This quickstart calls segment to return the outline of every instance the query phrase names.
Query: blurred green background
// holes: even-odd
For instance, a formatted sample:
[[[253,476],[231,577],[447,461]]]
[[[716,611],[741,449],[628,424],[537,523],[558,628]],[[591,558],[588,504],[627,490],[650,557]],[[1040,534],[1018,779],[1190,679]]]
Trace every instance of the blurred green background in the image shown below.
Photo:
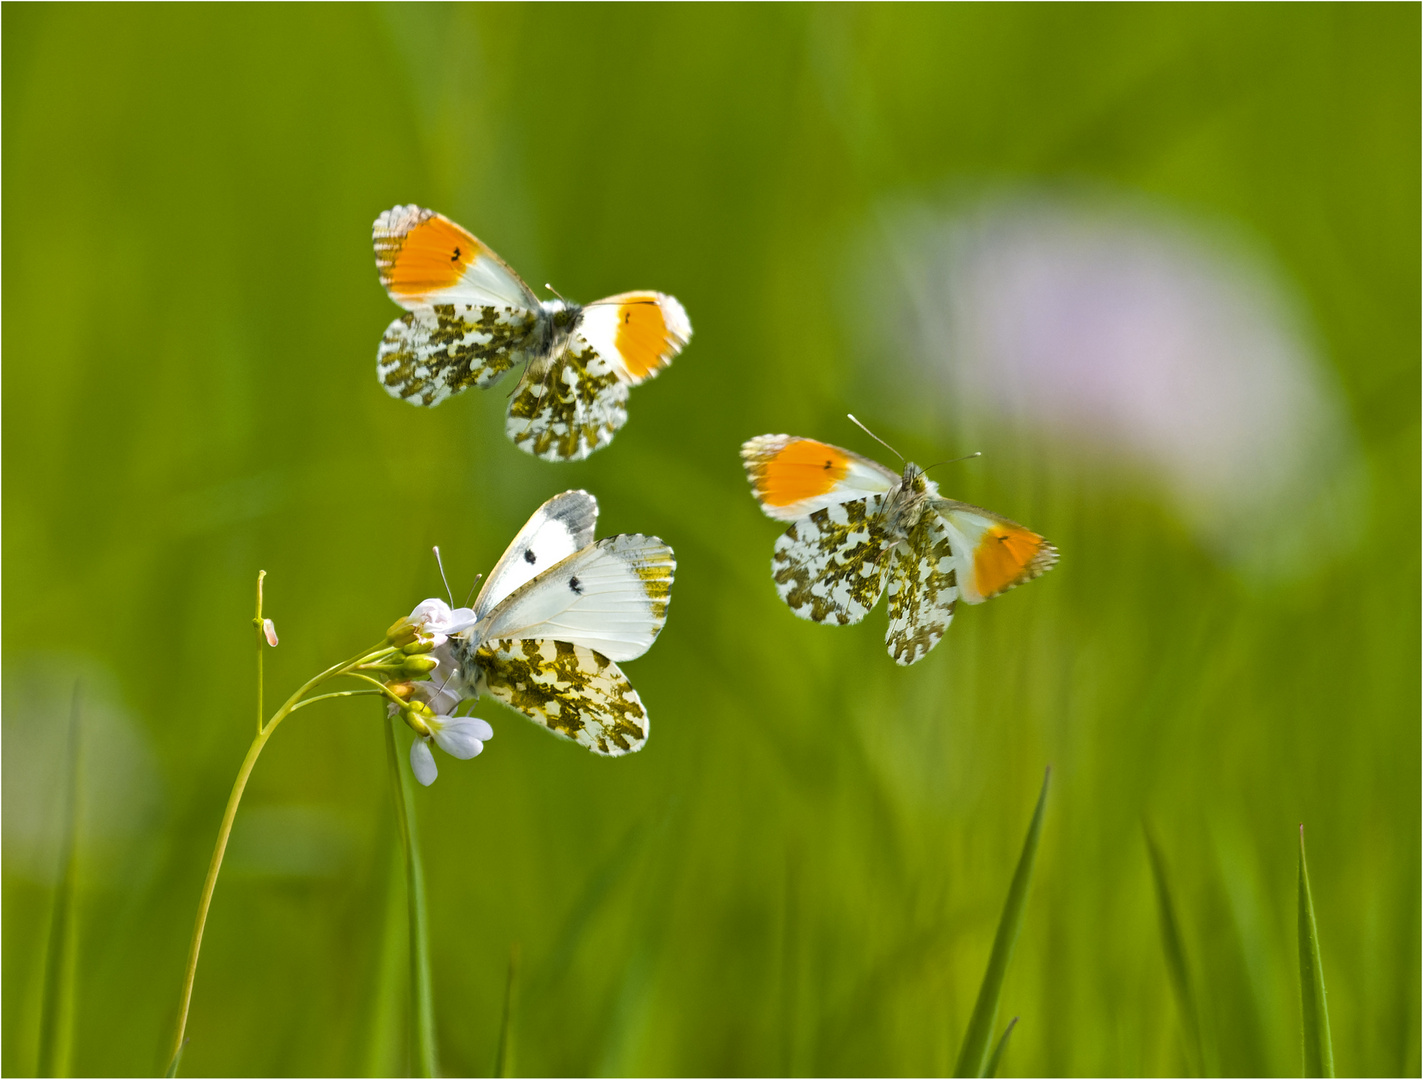
[[[269,702],[366,643],[440,585],[428,548],[439,542],[457,592],[493,562],[533,508],[558,490],[585,486],[602,501],[600,532],[651,531],[674,545],[680,565],[669,624],[653,651],[627,668],[652,717],[652,740],[634,759],[601,761],[486,702],[497,737],[473,763],[441,758],[439,782],[416,794],[430,890],[439,1050],[450,1075],[492,1069],[511,946],[520,950],[513,1067],[522,1074],[929,1074],[953,1067],[1044,766],[1055,767],[1038,867],[1001,1014],[1022,1017],[1002,1070],[1012,1074],[1176,1074],[1197,1067],[1167,973],[1143,825],[1161,845],[1200,1011],[1206,1072],[1297,1075],[1301,1062],[1294,909],[1296,826],[1305,823],[1340,1073],[1419,1074],[1419,9],[1415,6],[5,6],[4,13],[4,1073],[34,1071],[63,818],[66,730],[77,683],[83,739],[72,1070],[139,1075],[162,1067],[202,872],[254,719],[251,600],[259,567],[282,644],[266,657]],[[895,320],[854,295],[864,280],[895,281],[877,246],[904,205],[950,214],[957,198],[1076,185],[1238,235],[1293,303],[1360,478],[1303,569],[1261,577],[1203,542],[1159,478],[997,414],[951,407],[864,342],[897,343]],[[316,706],[283,725],[256,768],[217,889],[196,985],[185,1074],[379,1074],[407,1069],[401,885],[377,708],[358,701]],[[377,285],[369,237],[375,214],[405,201],[438,208],[476,232],[529,280],[582,300],[647,286],[675,293],[690,311],[696,338],[666,374],[632,393],[629,424],[606,451],[561,468],[522,455],[502,434],[505,387],[421,411],[385,396],[374,378],[375,344],[396,310]],[[747,436],[786,430],[888,457],[842,419],[850,409],[921,464],[982,448],[985,459],[936,472],[946,491],[1031,524],[1064,553],[1052,575],[959,617],[929,659],[901,670],[885,654],[883,608],[853,629],[793,619],[768,580],[775,526],[749,498],[736,449]]]

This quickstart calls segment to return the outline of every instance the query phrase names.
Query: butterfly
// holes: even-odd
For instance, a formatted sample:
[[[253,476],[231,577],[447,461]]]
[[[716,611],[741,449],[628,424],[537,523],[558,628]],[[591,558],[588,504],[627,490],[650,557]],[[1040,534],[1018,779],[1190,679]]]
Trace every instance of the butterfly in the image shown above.
[[[897,663],[908,666],[923,658],[943,637],[959,600],[978,604],[1045,572],[1057,562],[1057,551],[1045,538],[1014,522],[976,506],[944,498],[919,467],[906,461],[901,475],[856,453],[814,440],[783,435],[765,435],[748,440],[740,450],[755,496],[766,515],[793,524],[775,543],[772,568],[778,593],[796,615],[818,622],[859,623],[888,590],[889,623],[885,644]]]
[[[684,308],[673,296],[651,291],[626,292],[583,306],[560,299],[541,302],[521,278],[488,247],[452,220],[430,210],[411,205],[394,207],[374,220],[373,241],[381,284],[406,313],[389,325],[377,350],[377,374],[387,393],[418,405],[433,406],[472,385],[487,389],[518,364],[527,365],[509,403],[506,432],[519,448],[550,461],[580,460],[607,444],[626,421],[628,389],[664,369],[689,341],[692,331]]]
[[[599,505],[591,494],[576,489],[556,495],[541,506],[518,533],[488,577],[472,608],[473,626],[449,637],[460,669],[476,695],[486,694],[599,755],[616,756],[640,750],[648,737],[648,719],[641,700],[617,664],[640,657],[653,643],[665,623],[675,569],[673,550],[656,536],[621,534],[593,541]]]

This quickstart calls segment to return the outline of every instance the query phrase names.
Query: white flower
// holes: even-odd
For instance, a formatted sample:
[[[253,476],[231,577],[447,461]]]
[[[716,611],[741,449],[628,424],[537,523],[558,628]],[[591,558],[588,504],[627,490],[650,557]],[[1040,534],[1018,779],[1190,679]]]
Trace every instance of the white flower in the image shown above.
[[[444,645],[449,637],[469,629],[477,622],[472,608],[451,609],[446,602],[437,598],[423,600],[412,612],[407,621],[414,626],[421,637],[431,638],[436,649]]]
[[[487,721],[474,717],[436,716],[423,720],[431,732],[431,736],[418,736],[412,744],[410,758],[412,770],[417,780],[425,786],[432,784],[439,773],[429,744],[432,740],[445,752],[455,758],[467,760],[481,754],[484,743],[493,737],[493,731]]]

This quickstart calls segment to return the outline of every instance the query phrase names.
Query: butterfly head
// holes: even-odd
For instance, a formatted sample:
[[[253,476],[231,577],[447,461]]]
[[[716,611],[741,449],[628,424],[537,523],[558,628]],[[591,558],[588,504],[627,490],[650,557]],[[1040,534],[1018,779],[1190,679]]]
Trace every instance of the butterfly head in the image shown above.
[[[560,298],[542,302],[545,325],[548,329],[551,348],[556,351],[565,345],[582,320],[583,310],[582,306]]]

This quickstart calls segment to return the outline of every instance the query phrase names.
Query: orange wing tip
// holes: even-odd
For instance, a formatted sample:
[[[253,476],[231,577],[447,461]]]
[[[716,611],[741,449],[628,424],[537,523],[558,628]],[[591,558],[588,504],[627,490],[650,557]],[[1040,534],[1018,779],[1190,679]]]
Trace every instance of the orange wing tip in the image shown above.
[[[674,297],[654,292],[628,294],[618,308],[614,345],[633,381],[640,381],[667,366],[688,342],[692,333],[690,322],[683,307]]]
[[[1056,548],[1042,537],[1020,526],[997,523],[985,531],[974,553],[974,590],[985,600],[1041,575],[1054,566],[1059,558]]]
[[[741,452],[756,498],[764,505],[780,508],[823,496],[835,488],[848,474],[851,460],[847,454],[836,447],[813,440],[782,435],[767,435],[754,438],[743,444]]]
[[[373,224],[373,241],[381,284],[392,294],[405,298],[416,298],[441,291],[457,284],[480,253],[481,243],[463,228],[438,213],[412,204],[393,208],[381,214]]]

